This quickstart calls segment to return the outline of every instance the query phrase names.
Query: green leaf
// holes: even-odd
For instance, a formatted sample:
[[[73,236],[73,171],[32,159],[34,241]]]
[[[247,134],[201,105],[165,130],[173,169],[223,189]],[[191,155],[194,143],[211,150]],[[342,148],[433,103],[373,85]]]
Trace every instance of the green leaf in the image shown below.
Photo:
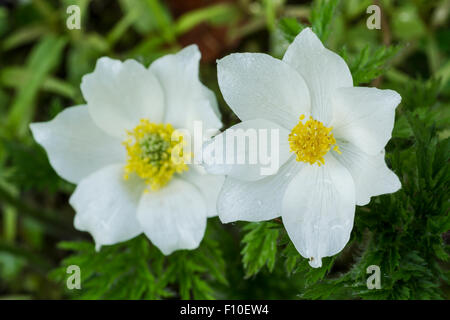
[[[40,41],[34,48],[27,61],[27,68],[32,75],[26,82],[21,84],[8,115],[7,122],[8,127],[16,134],[21,135],[25,133],[27,126],[32,117],[34,109],[34,100],[41,86],[43,81],[46,77],[59,63],[63,49],[66,43],[64,38],[52,36],[47,36]]]
[[[12,87],[18,90],[22,85],[22,84],[30,81],[33,75],[27,68],[12,66],[0,70],[0,83],[7,87]],[[77,89],[67,82],[51,76],[47,76],[44,80],[43,78],[41,89],[46,91],[60,95],[69,98],[74,98],[76,94]]]
[[[10,35],[3,41],[2,48],[4,50],[10,50],[25,44],[32,42],[46,34],[49,30],[46,26],[38,25],[28,25],[16,31]]]
[[[294,18],[284,18],[279,21],[279,27],[285,39],[290,43],[294,40],[297,35],[303,30],[304,26],[300,23]]]
[[[276,261],[277,245],[277,240],[279,236],[280,228],[279,224],[272,222],[262,222],[260,223],[249,223],[242,229],[247,232],[242,240],[244,247],[241,252],[242,256],[242,260],[247,278],[257,274],[265,265],[271,272],[273,269]]]
[[[359,54],[350,58],[345,48],[341,54],[348,65],[352,74],[354,85],[357,86],[364,83],[368,83],[380,76],[386,71],[387,63],[396,55],[400,48],[399,46],[384,47],[380,47],[374,50],[370,49],[369,45],[366,45],[359,53]]]
[[[339,0],[316,0],[313,5],[311,13],[311,19],[312,29],[315,34],[320,38],[323,43],[325,43],[331,31],[331,24],[334,17],[337,6],[338,6]]]
[[[331,31],[331,25],[339,0],[316,0],[313,4],[310,20],[312,29],[315,34],[325,43]],[[284,18],[280,20],[278,26],[287,41],[291,43],[295,38],[305,27],[294,18]]]
[[[165,6],[158,0],[145,0],[148,6],[152,12],[155,18],[158,28],[162,33],[168,42],[174,42],[176,37],[175,36],[175,31],[172,19]]]
[[[217,284],[228,284],[224,275],[225,265],[220,248],[215,240],[211,239],[208,232],[197,250],[179,250],[166,257],[158,249],[151,244],[145,236],[140,236],[126,242],[110,246],[103,246],[100,251],[96,251],[93,244],[88,242],[59,242],[59,249],[74,251],[72,255],[64,259],[61,267],[51,271],[51,278],[65,287],[66,267],[70,265],[79,265],[82,276],[82,289],[77,292],[68,292],[73,298],[82,299],[157,299],[173,297],[178,297],[172,288],[176,288],[180,299],[215,299],[213,286]]]
[[[181,16],[175,23],[175,29],[177,34],[183,34],[202,22],[203,23],[220,24],[229,23],[236,20],[239,16],[239,12],[235,6],[230,4],[218,4],[195,10],[190,11]]]

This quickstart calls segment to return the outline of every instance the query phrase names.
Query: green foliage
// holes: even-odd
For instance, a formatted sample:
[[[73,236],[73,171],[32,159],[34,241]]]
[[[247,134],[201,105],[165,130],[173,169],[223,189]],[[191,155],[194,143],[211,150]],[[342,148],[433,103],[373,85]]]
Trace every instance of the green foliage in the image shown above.
[[[318,0],[313,3],[311,14],[311,19],[312,29],[315,34],[323,41],[321,42],[326,42],[331,31],[331,24],[333,19],[335,15],[336,9],[339,3],[339,0]]]
[[[283,244],[283,249],[279,257],[285,261],[285,266],[287,274],[300,273],[304,277],[305,285],[309,285],[313,284],[322,279],[328,274],[332,266],[333,266],[334,258],[325,257],[322,261],[322,268],[311,268],[309,264],[308,259],[302,258],[293,244],[289,239],[286,233],[281,237],[280,244]]]
[[[341,54],[346,61],[349,67],[353,77],[353,81],[355,86],[368,83],[380,76],[387,70],[387,62],[397,54],[399,47],[394,46],[388,47],[380,47],[374,50],[371,50],[368,45],[361,50],[357,56],[350,58],[345,48]]]
[[[242,256],[242,261],[247,277],[256,276],[266,265],[269,272],[273,272],[275,266],[278,260],[284,261],[285,272],[289,275],[296,273],[301,273],[303,280],[307,285],[322,280],[330,270],[333,264],[334,258],[323,258],[323,268],[311,268],[307,259],[301,257],[288,236],[281,223],[273,222],[259,222],[257,223],[248,223],[241,229],[246,233],[241,242],[244,246],[241,252]]]
[[[311,18],[310,16],[311,27],[314,33],[325,43],[331,31],[331,27],[332,21],[339,3],[339,0],[321,0],[315,1],[311,11]],[[283,35],[290,44],[295,38],[306,26],[297,21],[297,19],[291,17],[281,18],[278,25]]]
[[[27,62],[27,68],[29,69],[31,76],[28,81],[22,84],[19,89],[8,116],[7,124],[11,127],[19,132],[19,134],[23,134],[26,129],[25,125],[32,117],[32,112],[33,100],[35,97],[41,84],[47,75],[58,63],[63,49],[66,42],[65,39],[51,36],[43,38],[40,42],[34,49]],[[23,121],[23,118],[28,119],[28,121]]]
[[[298,22],[295,18],[281,18],[279,22],[279,27],[284,37],[289,43],[293,42],[293,41],[298,34],[304,29],[304,26]]]
[[[75,290],[67,293],[78,299],[157,299],[173,297],[184,299],[214,299],[214,283],[227,284],[224,274],[224,261],[217,243],[210,239],[204,239],[199,249],[192,251],[179,251],[167,257],[149,242],[145,236],[140,236],[129,241],[111,246],[104,246],[98,253],[90,242],[61,242],[59,246],[61,249],[74,251],[74,254],[64,259],[61,267],[52,271],[51,276],[57,282],[64,284],[67,277],[66,268],[71,265],[80,266],[82,287],[80,291]]]
[[[280,225],[272,222],[265,222],[261,223],[251,223],[246,225],[243,229],[243,231],[247,231],[241,242],[245,245],[241,252],[243,256],[242,260],[246,273],[246,277],[251,277],[257,273],[266,265],[270,272],[272,271],[275,265],[275,260],[277,252],[277,241],[280,231]]]
[[[28,146],[19,143],[13,140],[0,140],[6,152],[12,155],[10,161],[15,164],[8,172],[4,172],[4,177],[13,180],[22,185],[25,190],[46,190],[47,192],[54,193],[60,186],[61,180],[55,173],[49,163],[46,155],[44,149],[35,144]],[[36,170],[36,166],[39,166],[40,170]],[[34,159],[31,163],[30,159]]]

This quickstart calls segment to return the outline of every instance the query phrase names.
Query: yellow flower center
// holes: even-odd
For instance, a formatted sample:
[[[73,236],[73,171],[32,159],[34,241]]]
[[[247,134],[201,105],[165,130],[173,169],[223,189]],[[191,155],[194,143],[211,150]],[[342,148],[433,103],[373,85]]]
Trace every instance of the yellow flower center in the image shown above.
[[[151,190],[158,190],[169,182],[174,174],[183,172],[188,170],[188,166],[185,164],[183,150],[184,143],[182,135],[177,133],[170,124],[155,124],[146,119],[141,119],[140,123],[131,131],[127,131],[128,137],[123,143],[127,151],[127,162],[125,168],[124,179],[128,179],[131,173],[135,173],[149,185]]]
[[[322,122],[315,120],[311,117],[304,123],[305,116],[301,114],[299,123],[294,127],[289,135],[290,151],[296,153],[296,160],[309,163],[311,165],[316,163],[320,166],[325,163],[324,157],[333,146],[335,147],[332,149],[340,154],[340,152],[335,139],[332,133],[332,127],[325,127]]]

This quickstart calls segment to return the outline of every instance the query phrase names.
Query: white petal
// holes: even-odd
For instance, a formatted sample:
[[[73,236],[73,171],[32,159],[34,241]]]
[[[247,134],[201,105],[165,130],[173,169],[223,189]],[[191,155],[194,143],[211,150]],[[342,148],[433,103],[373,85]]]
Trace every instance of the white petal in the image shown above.
[[[49,160],[52,166],[61,177],[73,183],[77,183],[90,174],[107,165],[125,161],[125,149],[117,138],[110,136],[94,124],[88,112],[87,106],[76,106],[65,109],[61,112],[52,120],[48,122],[32,123],[30,127],[35,140],[44,147],[48,155]]]
[[[194,120],[202,121],[204,127],[220,129],[222,125],[218,111],[215,95],[200,82],[199,77],[199,63],[201,54],[196,45],[192,45],[187,47],[175,54],[167,55],[153,62],[149,69],[158,77],[164,91],[166,99],[166,110],[164,118],[164,123],[171,123],[174,127],[191,129],[193,125]]]
[[[397,191],[401,188],[401,184],[398,178],[387,166],[384,159],[385,153],[383,149],[378,155],[372,156],[365,153],[357,147],[350,143],[338,142],[340,151],[343,153],[335,156],[338,161],[346,167],[352,176],[355,184],[356,194],[356,205],[365,205],[369,203],[371,197],[383,194],[392,193]]]
[[[349,68],[343,59],[335,53],[325,48],[316,35],[312,32],[310,28],[306,28],[299,34],[288,48],[282,60],[285,61],[299,72],[305,81],[310,93],[311,99],[311,112],[313,117],[317,120],[321,121],[327,126],[331,120],[332,113],[331,106],[331,97],[335,89],[341,87],[353,87],[353,81]]]
[[[290,238],[301,255],[306,258],[312,258],[309,264],[313,267],[320,267],[322,257],[331,256],[342,250],[348,241],[352,230],[355,208],[355,190],[353,180],[348,170],[328,154],[325,158],[325,165],[320,167],[316,165],[306,165],[293,180],[287,188],[282,205],[282,214],[283,222]]]
[[[216,206],[219,193],[223,185],[225,178],[224,176],[208,174],[203,167],[197,166],[192,165],[190,169],[179,177],[186,180],[197,187],[205,199],[207,207],[207,216],[212,217],[217,215],[217,211]]]
[[[251,181],[261,179],[267,176],[275,174],[291,155],[289,149],[289,143],[288,139],[289,131],[273,122],[263,119],[255,119],[242,122],[228,129],[224,132],[215,137],[209,142],[205,144],[203,155],[204,166],[207,171],[212,174],[228,175],[237,179],[242,180]]]
[[[167,185],[158,191],[145,193],[140,200],[138,212],[138,219],[142,226],[147,237],[166,255],[167,255],[178,249],[193,249],[197,248],[201,241],[205,232],[207,216],[205,200],[197,188],[188,182],[180,179],[175,178]]]
[[[270,120],[290,130],[297,122],[301,114],[310,115],[310,95],[303,79],[297,72],[284,62],[265,54],[253,53],[230,54],[218,62],[218,79],[220,88],[225,100],[231,108],[242,121],[260,118]]]
[[[271,220],[281,215],[281,204],[286,189],[289,183],[303,165],[291,158],[279,171],[276,175],[273,175],[257,181],[242,181],[232,177],[226,177],[224,185],[219,195],[217,204],[220,218],[223,223],[227,223],[240,220],[247,221],[260,221]]]
[[[139,63],[133,60],[127,60],[123,62],[104,57],[98,60],[94,72],[83,77],[81,85],[81,89],[89,107],[89,111],[95,123],[110,134],[119,137],[124,137],[126,130],[131,130],[138,124],[140,119],[146,118],[153,122],[158,123],[162,121],[164,110],[164,100],[163,91],[156,77],[147,69]]]
[[[130,176],[129,180],[124,180],[123,175],[123,164],[114,164],[106,167],[94,173],[82,180],[71,197],[69,201],[76,212],[75,221],[75,228],[82,231],[88,231],[94,237],[97,249],[104,245],[109,245],[128,240],[140,234],[142,229],[136,218],[138,203],[145,186],[139,178]]]
[[[221,114],[217,100],[215,93],[210,89],[204,85],[202,83],[203,93],[205,97],[206,97],[210,104],[211,108],[212,108],[214,113],[219,121],[221,118]]]
[[[334,136],[338,139],[349,141],[354,144],[365,152],[372,155],[377,155],[385,146],[391,137],[395,118],[395,109],[401,101],[400,95],[396,92],[392,90],[381,90],[376,88],[356,87],[351,88],[343,88],[336,90],[333,101],[333,121],[332,123]]]

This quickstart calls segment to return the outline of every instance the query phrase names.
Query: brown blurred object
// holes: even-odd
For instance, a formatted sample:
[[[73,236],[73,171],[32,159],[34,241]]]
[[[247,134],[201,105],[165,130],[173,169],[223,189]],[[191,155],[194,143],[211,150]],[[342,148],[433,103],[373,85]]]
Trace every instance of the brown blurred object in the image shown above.
[[[183,47],[194,43],[198,45],[202,55],[202,62],[211,62],[221,57],[224,53],[237,46],[238,42],[238,38],[230,42],[228,34],[230,27],[225,25],[223,26],[214,26],[207,23],[203,23],[198,25],[186,33],[178,37],[178,41]],[[192,10],[202,8],[221,3],[237,3],[237,0],[166,0],[167,5],[175,19]]]

